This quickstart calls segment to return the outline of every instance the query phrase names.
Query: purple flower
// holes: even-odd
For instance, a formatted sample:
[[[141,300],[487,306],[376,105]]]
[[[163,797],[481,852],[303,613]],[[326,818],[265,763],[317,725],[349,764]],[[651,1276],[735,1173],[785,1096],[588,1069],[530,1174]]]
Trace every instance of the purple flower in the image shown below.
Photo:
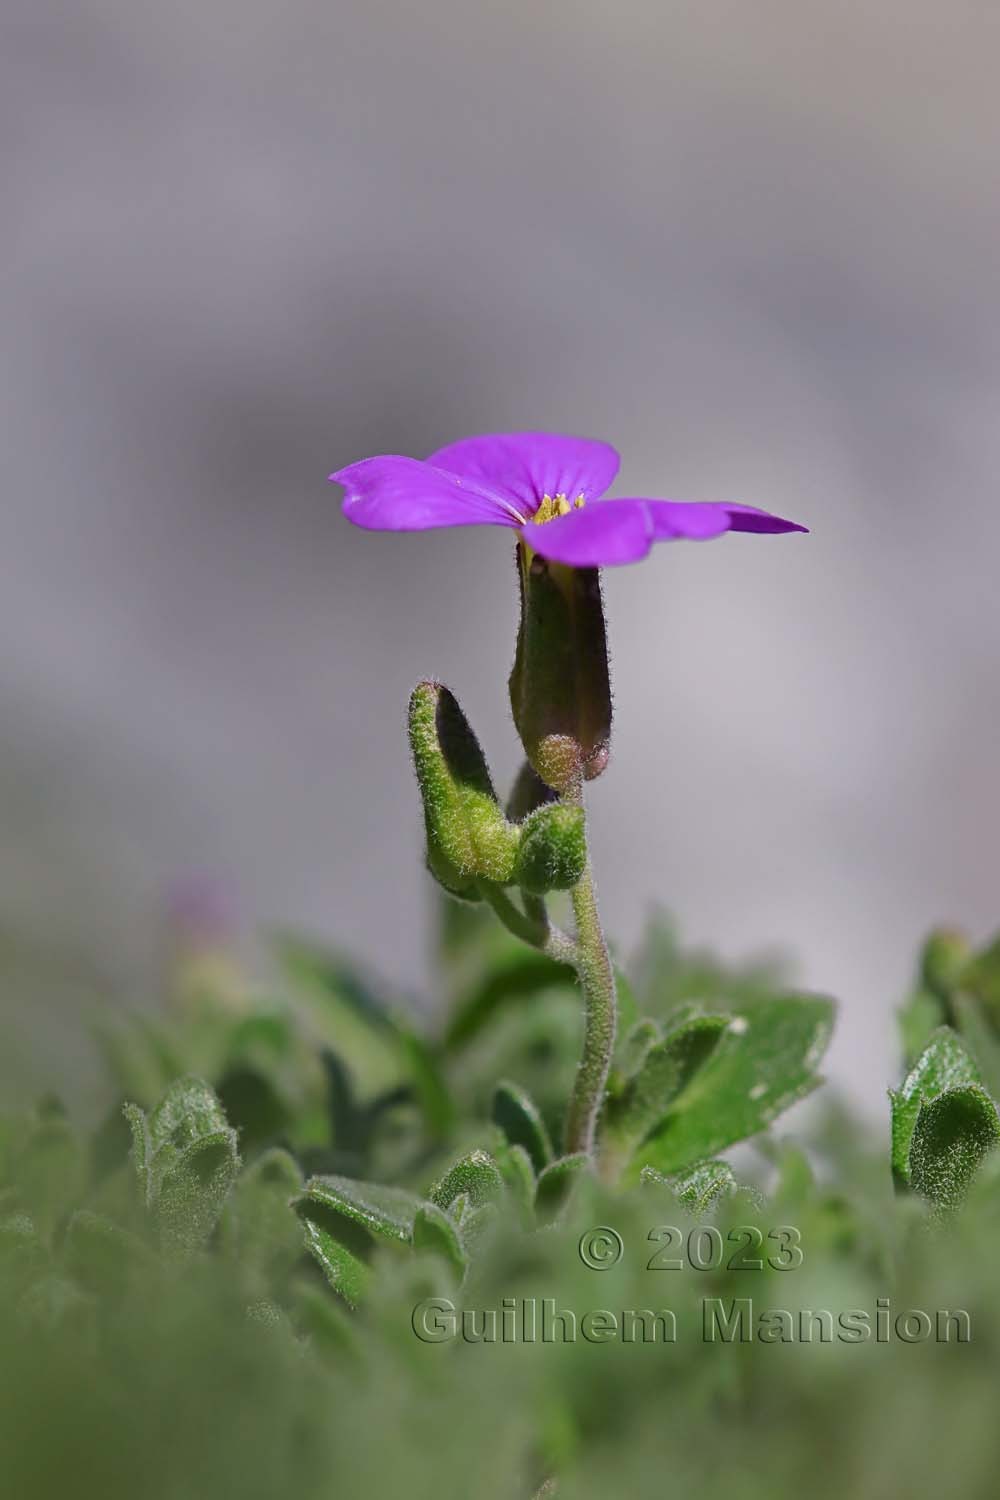
[[[627,564],[643,559],[656,541],[681,539],[708,540],[730,530],[771,534],[808,529],[750,506],[720,502],[693,503],[641,498],[600,499],[618,473],[619,455],[605,442],[554,434],[527,432],[470,437],[440,449],[425,462],[402,456],[379,456],[357,462],[329,476],[345,488],[343,512],[355,524],[366,529],[404,531],[471,525],[499,525],[515,529],[530,548],[551,561],[584,568]]]

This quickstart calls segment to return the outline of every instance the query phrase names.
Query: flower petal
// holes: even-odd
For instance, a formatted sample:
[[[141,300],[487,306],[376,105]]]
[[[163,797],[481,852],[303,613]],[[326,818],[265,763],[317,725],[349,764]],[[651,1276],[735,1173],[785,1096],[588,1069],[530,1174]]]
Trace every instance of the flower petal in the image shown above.
[[[682,539],[709,540],[731,530],[771,533],[805,531],[805,527],[751,507],[711,502],[696,503],[634,498],[601,500],[539,525],[530,524],[520,529],[520,534],[532,549],[551,561],[578,567],[605,567],[637,562],[646,556],[655,541]]]
[[[790,532],[808,533],[809,528],[797,523],[784,519],[755,507],[731,504],[726,506],[730,513],[731,521],[731,530],[764,534],[776,534]]]
[[[646,502],[638,499],[600,501],[538,525],[529,524],[520,529],[520,534],[530,548],[551,561],[577,567],[599,567],[625,564],[639,561],[647,555],[654,539],[651,521]]]
[[[571,500],[582,494],[588,501],[600,497],[612,483],[619,468],[619,456],[611,445],[595,440],[548,433],[526,432],[482,435],[461,440],[437,451],[427,461],[435,466],[480,482],[496,493],[505,496],[526,518],[534,513],[543,496],[567,495]]]
[[[753,507],[723,502],[677,502],[662,500],[647,500],[655,540],[682,538],[696,540],[711,539],[729,530],[774,534],[793,531],[805,532],[807,528]]]
[[[343,513],[351,522],[366,529],[406,531],[479,524],[516,526],[521,516],[513,514],[506,500],[470,479],[446,472],[418,460],[401,456],[379,456],[360,461],[329,476],[344,487]]]

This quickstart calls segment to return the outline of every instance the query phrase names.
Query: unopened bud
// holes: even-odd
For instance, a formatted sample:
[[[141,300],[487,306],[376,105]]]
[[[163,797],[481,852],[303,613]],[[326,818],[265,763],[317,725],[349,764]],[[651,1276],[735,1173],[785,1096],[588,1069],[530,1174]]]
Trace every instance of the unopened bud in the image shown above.
[[[409,710],[409,736],[424,810],[428,866],[437,880],[454,895],[474,897],[478,878],[505,885],[511,879],[519,841],[519,829],[507,821],[497,801],[482,750],[456,699],[444,685],[428,680],[417,685],[411,696]]]
[[[517,547],[521,600],[521,614],[515,659],[509,684],[514,721],[532,767],[547,785],[563,792],[582,778],[591,780],[605,769],[608,759],[612,711],[605,625],[598,570],[573,568],[548,562],[521,543]]]
[[[533,811],[523,824],[514,877],[519,886],[534,894],[543,895],[550,891],[568,890],[577,884],[584,872],[587,854],[584,810],[581,806],[553,803]]]

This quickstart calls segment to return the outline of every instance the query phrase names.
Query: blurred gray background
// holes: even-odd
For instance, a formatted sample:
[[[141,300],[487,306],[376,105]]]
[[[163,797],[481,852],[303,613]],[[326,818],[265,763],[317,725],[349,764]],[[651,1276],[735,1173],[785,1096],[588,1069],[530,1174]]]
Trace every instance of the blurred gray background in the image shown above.
[[[509,539],[494,530],[402,537],[362,534],[342,521],[329,470],[377,451],[423,454],[461,435],[528,426],[609,438],[625,455],[619,492],[748,502],[804,520],[812,536],[676,545],[606,579],[618,719],[612,767],[591,797],[606,924],[627,949],[654,899],[676,910],[688,935],[738,957],[778,944],[796,953],[802,979],[843,1002],[831,1069],[874,1112],[896,1064],[891,1020],[926,925],[950,917],[985,937],[1000,916],[998,547],[1000,7],[974,1],[507,0],[507,4],[204,0],[11,0],[2,44],[5,513],[0,570],[0,781],[2,921],[17,978],[6,986],[9,1074],[91,1076],[86,1029],[95,995],[120,1005],[149,1003],[161,937],[163,888],[195,869],[235,879],[246,923],[292,922],[346,944],[388,977],[432,994],[418,813],[403,736],[404,700],[418,675],[439,674],[458,692],[504,780],[518,763],[505,686],[516,621]]]

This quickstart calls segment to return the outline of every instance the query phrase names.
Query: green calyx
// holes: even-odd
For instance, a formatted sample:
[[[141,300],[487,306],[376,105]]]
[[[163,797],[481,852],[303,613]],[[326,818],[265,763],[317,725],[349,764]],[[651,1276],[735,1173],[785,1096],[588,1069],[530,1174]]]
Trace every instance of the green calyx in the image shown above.
[[[577,884],[584,872],[587,855],[585,816],[582,806],[551,803],[540,807],[530,813],[523,825],[514,873],[516,883],[532,894],[543,895],[551,891],[569,890]]]
[[[521,610],[515,659],[509,682],[513,718],[530,764],[544,783],[560,792],[602,773],[608,761],[612,711],[604,615],[598,571],[549,563],[521,542],[517,549]]]
[[[476,883],[482,879],[501,885],[511,883],[521,831],[506,819],[498,803],[481,746],[452,693],[440,683],[425,680],[414,689],[409,704],[409,738],[424,810],[428,865],[435,878],[453,895],[476,899]]]

